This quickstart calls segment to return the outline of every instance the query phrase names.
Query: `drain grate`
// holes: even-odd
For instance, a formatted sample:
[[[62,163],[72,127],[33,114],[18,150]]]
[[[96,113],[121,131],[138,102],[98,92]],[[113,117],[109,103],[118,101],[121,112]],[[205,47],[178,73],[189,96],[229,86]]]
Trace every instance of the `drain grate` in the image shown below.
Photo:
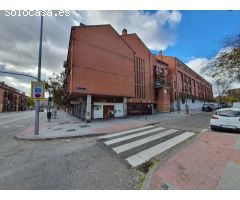
[[[89,125],[80,125],[80,128],[84,128],[91,127]]]
[[[169,188],[169,186],[165,183],[164,182],[161,186],[162,189],[164,190],[168,190]]]
[[[67,130],[68,132],[75,131],[77,130],[75,129],[71,129]]]
[[[56,129],[52,129],[55,130],[62,130],[62,128],[54,128]]]

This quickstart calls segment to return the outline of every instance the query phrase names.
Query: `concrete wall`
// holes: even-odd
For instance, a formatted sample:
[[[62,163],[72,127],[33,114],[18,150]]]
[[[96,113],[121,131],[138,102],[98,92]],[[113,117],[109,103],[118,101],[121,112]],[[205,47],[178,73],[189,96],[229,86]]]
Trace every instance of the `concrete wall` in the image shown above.
[[[202,107],[204,103],[204,101],[195,100],[193,104],[192,99],[187,99],[186,99],[184,104],[180,99],[179,103],[176,101],[172,102],[171,105],[171,111],[186,111],[186,105],[188,105],[189,109],[190,112],[201,111],[202,109]]]

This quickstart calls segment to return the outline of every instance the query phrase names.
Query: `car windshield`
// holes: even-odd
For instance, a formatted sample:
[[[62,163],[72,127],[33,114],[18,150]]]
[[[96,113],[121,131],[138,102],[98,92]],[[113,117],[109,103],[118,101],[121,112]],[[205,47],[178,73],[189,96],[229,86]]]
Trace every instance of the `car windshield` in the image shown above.
[[[204,104],[203,107],[209,107],[211,105],[207,104]]]
[[[240,111],[228,110],[224,110],[222,111],[218,111],[215,113],[219,116],[232,117],[240,117]]]

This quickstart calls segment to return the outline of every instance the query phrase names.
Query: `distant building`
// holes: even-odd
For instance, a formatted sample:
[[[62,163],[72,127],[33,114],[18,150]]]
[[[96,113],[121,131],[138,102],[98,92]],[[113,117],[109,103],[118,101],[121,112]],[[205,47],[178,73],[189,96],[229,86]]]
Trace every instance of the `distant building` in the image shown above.
[[[188,107],[189,110],[200,110],[204,102],[208,102],[213,101],[213,96],[212,85],[203,78],[189,67],[177,58],[170,56],[164,56],[161,51],[157,58],[163,61],[168,64],[168,79],[171,85],[170,93],[171,111],[184,111]]]
[[[14,88],[9,86],[3,82],[0,82],[0,112],[8,112],[21,111],[25,111],[27,108],[27,98],[25,94],[26,93],[21,92],[18,90]]]
[[[234,89],[229,89],[228,92],[228,96],[230,96],[240,98],[240,88],[236,88]]]

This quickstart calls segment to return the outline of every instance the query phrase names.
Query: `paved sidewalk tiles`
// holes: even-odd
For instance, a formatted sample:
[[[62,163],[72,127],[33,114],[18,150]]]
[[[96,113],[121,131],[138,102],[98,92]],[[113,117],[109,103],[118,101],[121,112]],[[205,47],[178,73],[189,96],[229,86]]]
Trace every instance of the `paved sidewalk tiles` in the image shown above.
[[[36,141],[41,140],[59,139],[79,137],[88,137],[104,135],[141,127],[152,124],[157,123],[164,119],[183,117],[186,115],[179,113],[166,113],[144,116],[132,117],[116,119],[102,120],[93,120],[92,123],[88,123],[84,122],[77,118],[67,113],[60,111],[58,115],[57,119],[51,119],[50,124],[46,119],[40,122],[40,130],[37,136],[33,134],[34,127],[29,127],[22,132],[15,135],[15,139]],[[41,113],[44,115],[47,113]]]
[[[235,148],[235,145],[240,135],[227,133],[210,132],[206,132],[199,135],[197,139],[188,146],[171,157],[158,168],[153,175],[149,185],[150,189],[164,189],[164,185],[170,184],[171,188],[180,189],[240,189],[240,184],[233,184],[237,181],[240,181],[240,178],[234,177],[234,173],[240,173],[240,150]],[[233,182],[229,183],[232,178]]]

